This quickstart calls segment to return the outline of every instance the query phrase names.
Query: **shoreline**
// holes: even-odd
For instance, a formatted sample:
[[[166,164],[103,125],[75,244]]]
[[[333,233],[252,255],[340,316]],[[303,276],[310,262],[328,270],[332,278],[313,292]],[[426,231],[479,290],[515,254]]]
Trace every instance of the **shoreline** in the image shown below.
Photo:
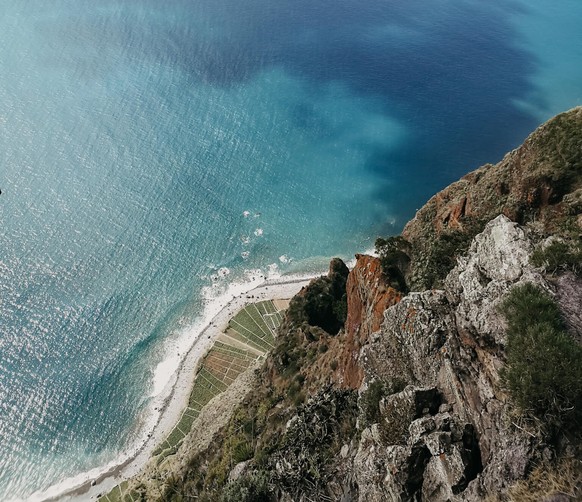
[[[34,494],[32,499],[44,502],[63,500],[77,502],[97,499],[125,480],[134,476],[146,467],[155,448],[169,433],[180,418],[183,409],[188,401],[195,376],[203,357],[213,345],[219,335],[224,332],[231,318],[246,305],[262,300],[291,298],[314,278],[326,274],[326,270],[321,272],[302,275],[281,276],[273,279],[268,279],[246,291],[237,291],[209,320],[204,322],[192,336],[191,343],[183,354],[180,350],[180,362],[167,386],[171,388],[163,398],[156,411],[160,411],[153,426],[146,427],[147,435],[139,446],[125,458],[122,453],[118,463],[103,471],[97,472],[105,466],[79,474],[80,479],[71,478],[51,487],[43,492]],[[63,487],[66,482],[69,486]]]

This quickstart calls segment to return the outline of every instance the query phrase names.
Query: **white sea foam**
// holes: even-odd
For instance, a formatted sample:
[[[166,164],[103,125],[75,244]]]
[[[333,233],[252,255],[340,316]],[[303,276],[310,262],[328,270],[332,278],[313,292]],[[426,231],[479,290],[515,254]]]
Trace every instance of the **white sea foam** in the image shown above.
[[[154,371],[154,375],[152,381],[152,390],[149,397],[155,397],[162,393],[166,387],[171,381],[176,372],[179,367],[181,360],[179,353],[176,346],[172,343],[172,349],[165,351],[171,353],[168,357],[159,363],[157,365]]]
[[[206,350],[201,336],[221,311],[236,298],[242,298],[250,291],[262,285],[268,286],[309,279],[315,275],[313,271],[282,276],[277,263],[271,263],[266,271],[259,269],[244,270],[237,280],[230,279],[231,271],[226,267],[221,267],[215,276],[219,279],[201,290],[204,308],[201,314],[193,323],[177,332],[173,338],[166,342],[162,359],[156,364],[151,383],[148,406],[137,425],[138,431],[136,435],[138,439],[110,463],[63,480],[44,491],[38,491],[26,499],[35,502],[61,498],[68,494],[67,499],[76,501],[87,500],[87,493],[80,495],[70,495],[80,488],[89,485],[93,479],[98,481],[98,486],[92,489],[92,495],[109,491],[119,482],[119,477],[113,474],[121,469],[124,477],[135,475],[150,457],[152,451],[157,445],[170,431],[180,414],[184,404],[176,396],[176,390],[180,368],[188,354],[198,341],[202,341],[201,350]],[[190,388],[186,388],[186,399]]]
[[[288,282],[305,280],[313,276],[312,272],[282,276],[276,263],[269,265],[267,273],[259,269],[245,270],[237,281],[215,283],[202,289],[201,293],[205,300],[202,314],[189,326],[179,331],[174,338],[166,343],[162,360],[158,363],[153,373],[150,396],[151,400],[139,426],[138,440],[115,459],[106,465],[87,471],[66,479],[43,491],[36,492],[25,500],[38,502],[62,497],[90,484],[92,480],[99,480],[98,489],[100,493],[108,492],[120,479],[111,475],[122,467],[124,476],[134,475],[149,458],[153,450],[171,429],[183,407],[183,403],[175,399],[169,400],[176,385],[180,367],[188,354],[205,330],[225,307],[235,299],[262,285],[275,285]],[[169,416],[170,429],[165,430],[157,428],[162,419],[161,410]],[[86,500],[88,494],[69,496],[71,500]]]
[[[226,267],[221,267],[218,271],[218,276],[221,277],[225,277],[231,273],[230,269]]]

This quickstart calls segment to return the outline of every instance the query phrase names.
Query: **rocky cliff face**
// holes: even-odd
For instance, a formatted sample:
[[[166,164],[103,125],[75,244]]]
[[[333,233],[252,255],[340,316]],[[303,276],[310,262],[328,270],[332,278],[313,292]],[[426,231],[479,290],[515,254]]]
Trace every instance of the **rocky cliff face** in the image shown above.
[[[531,135],[523,146],[507,155],[500,164],[484,166],[436,195],[423,207],[403,231],[411,264],[404,272],[411,286],[420,290],[404,296],[387,285],[379,259],[360,255],[347,280],[348,313],[338,381],[345,386],[358,389],[358,435],[342,438],[341,461],[328,476],[328,483],[337,487],[331,499],[370,501],[428,500],[479,500],[505,494],[512,485],[525,478],[535,465],[556,455],[539,430],[524,423],[511,401],[500,375],[506,361],[506,324],[498,307],[511,289],[525,283],[536,284],[557,299],[572,335],[579,338],[582,331],[580,314],[581,282],[574,274],[565,274],[550,282],[531,263],[531,256],[539,242],[551,236],[577,244],[582,226],[582,109],[576,109],[551,120]],[[438,278],[443,263],[456,263],[452,270]],[[309,500],[309,493],[296,491],[294,500]],[[334,399],[329,396],[315,395],[311,402]],[[439,284],[439,289],[421,291],[430,284]]]
[[[347,319],[345,325],[345,341],[340,357],[340,368],[338,372],[340,385],[356,389],[360,387],[364,375],[362,368],[358,363],[361,347],[365,345],[372,333],[377,332],[380,328],[385,310],[400,301],[402,294],[386,284],[381,265],[379,259],[371,256],[356,254],[356,264],[347,279]]]
[[[328,276],[316,280],[292,301],[275,348],[249,385],[247,397],[210,443],[182,453],[172,475],[163,472],[140,492],[143,500],[264,501],[389,501],[572,500],[582,496],[582,468],[579,432],[548,440],[541,423],[525,419],[528,411],[517,408],[502,374],[507,365],[508,327],[499,307],[520,285],[532,283],[556,300],[570,337],[582,341],[582,241],[582,108],[556,117],[532,134],[523,146],[507,155],[499,164],[478,169],[434,196],[405,228],[404,237],[384,243],[394,247],[380,259],[360,254],[350,274],[340,260],[332,260]],[[546,491],[512,488],[517,482],[536,475],[536,484],[548,471],[556,471],[556,455],[569,454],[568,484],[560,486],[554,473]],[[561,271],[556,277],[543,273],[550,268]],[[387,270],[399,273],[399,280],[387,276]],[[560,259],[574,272],[564,272]]]
[[[486,224],[485,230],[475,238],[468,253],[447,276],[444,289],[409,294],[398,304],[386,310],[381,328],[362,351],[361,357],[365,375],[361,392],[378,380],[385,386],[400,379],[406,387],[402,392],[382,397],[379,404],[378,422],[365,427],[354,461],[359,487],[365,487],[358,500],[479,500],[489,494],[499,493],[523,477],[538,454],[541,440],[512,423],[506,394],[501,387],[499,371],[504,362],[505,326],[497,308],[501,300],[510,288],[523,282],[533,282],[547,288],[544,278],[528,263],[532,245],[524,229],[503,215]]]
[[[413,265],[408,272],[408,278],[413,290],[422,290],[430,286],[441,277],[440,270],[441,253],[457,253],[452,246],[435,246],[443,236],[455,244],[469,243],[471,237],[482,230],[484,224],[502,213],[520,224],[533,223],[540,233],[550,235],[568,228],[579,234],[582,227],[582,106],[553,118],[529,136],[522,146],[507,154],[502,161],[495,165],[486,165],[470,173],[432,197],[406,226],[402,235],[413,245]]]

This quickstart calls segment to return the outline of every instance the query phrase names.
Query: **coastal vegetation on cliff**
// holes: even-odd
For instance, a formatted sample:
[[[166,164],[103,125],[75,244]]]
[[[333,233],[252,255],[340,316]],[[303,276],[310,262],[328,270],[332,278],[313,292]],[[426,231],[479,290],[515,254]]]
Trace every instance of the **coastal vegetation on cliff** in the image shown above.
[[[332,261],[328,275],[310,282],[290,303],[262,367],[257,370],[242,402],[230,410],[225,424],[205,447],[188,451],[179,465],[130,481],[140,500],[198,501],[419,500],[551,500],[563,492],[573,499],[582,495],[582,445],[579,431],[582,420],[582,287],[579,240],[582,227],[582,108],[559,116],[538,129],[518,148],[496,165],[483,166],[433,197],[407,226],[401,236],[377,239],[378,258],[359,254],[351,272],[338,258]]]
[[[579,432],[582,422],[582,347],[567,332],[559,307],[549,294],[529,282],[512,290],[502,304],[502,310],[506,317],[508,325],[507,366],[504,376],[512,398],[523,411],[537,417],[554,435],[565,431]]]

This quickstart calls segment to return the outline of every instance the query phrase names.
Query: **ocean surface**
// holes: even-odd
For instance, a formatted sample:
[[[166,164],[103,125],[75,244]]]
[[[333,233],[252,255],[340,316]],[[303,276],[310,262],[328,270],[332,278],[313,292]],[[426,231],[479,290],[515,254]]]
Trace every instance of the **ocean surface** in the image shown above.
[[[75,478],[113,464],[139,444],[156,418],[154,409],[167,391],[173,369],[221,294],[228,296],[230,283],[243,290],[265,277],[324,269],[328,258],[370,249],[376,236],[398,233],[429,196],[463,174],[519,145],[528,133],[553,114],[582,103],[582,2],[578,0],[433,0],[89,0],[0,0],[0,379],[0,500],[41,499],[43,491],[65,489]]]

